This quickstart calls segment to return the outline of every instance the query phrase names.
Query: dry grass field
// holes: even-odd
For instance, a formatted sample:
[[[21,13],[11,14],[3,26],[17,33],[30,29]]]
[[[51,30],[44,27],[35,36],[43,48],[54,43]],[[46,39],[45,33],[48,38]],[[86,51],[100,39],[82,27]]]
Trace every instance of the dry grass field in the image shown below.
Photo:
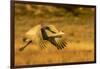
[[[60,8],[58,7],[54,8],[54,6],[45,6],[41,5],[35,6],[33,4],[32,9],[30,5],[20,4],[15,4],[15,64],[16,66],[21,65],[33,65],[44,64],[61,63],[68,63],[79,62],[83,62],[94,61],[94,16],[95,16],[94,12],[94,8],[88,8],[82,7],[77,9],[70,13],[70,11],[65,11],[65,9],[64,8]],[[68,44],[67,43],[67,47],[61,50],[57,50],[56,47],[53,46],[49,43],[48,42],[46,48],[42,50],[37,46],[33,44],[30,44],[24,51],[20,52],[19,50],[20,46],[21,48],[23,43],[22,38],[23,38],[25,33],[30,29],[36,25],[40,24],[43,23],[51,24],[57,27],[57,29],[61,30],[65,33],[64,37],[66,40]],[[80,13],[76,15],[74,15],[72,14],[75,12]],[[76,10],[80,9],[79,10],[79,11]]]

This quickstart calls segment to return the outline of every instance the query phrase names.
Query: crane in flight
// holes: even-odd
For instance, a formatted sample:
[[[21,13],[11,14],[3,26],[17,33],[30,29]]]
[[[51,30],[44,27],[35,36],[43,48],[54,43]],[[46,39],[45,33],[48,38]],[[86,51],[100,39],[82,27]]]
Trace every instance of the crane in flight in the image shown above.
[[[45,41],[48,41],[49,42],[58,49],[62,49],[66,47],[67,43],[63,38],[64,33],[62,31],[58,31],[55,26],[51,25],[41,24],[40,25],[36,25],[36,26],[32,28],[27,32],[26,33],[23,39],[23,42],[26,44],[24,45],[18,50],[23,51],[29,44],[33,43],[38,45],[39,46],[41,47],[39,48],[45,48],[46,46]]]

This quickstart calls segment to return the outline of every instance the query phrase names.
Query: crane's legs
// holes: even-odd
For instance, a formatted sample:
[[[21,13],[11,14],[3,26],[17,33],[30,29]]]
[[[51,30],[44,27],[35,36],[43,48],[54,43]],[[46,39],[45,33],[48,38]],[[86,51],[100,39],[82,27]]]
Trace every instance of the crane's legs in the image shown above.
[[[19,51],[23,51],[32,41],[28,41],[30,42],[27,42],[24,46],[19,49]]]

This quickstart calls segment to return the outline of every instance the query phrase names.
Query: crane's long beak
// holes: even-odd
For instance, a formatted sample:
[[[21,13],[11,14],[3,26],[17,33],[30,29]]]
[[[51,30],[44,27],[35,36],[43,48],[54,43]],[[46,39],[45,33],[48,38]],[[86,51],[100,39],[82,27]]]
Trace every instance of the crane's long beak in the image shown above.
[[[19,51],[23,51],[32,41],[28,41],[30,42],[27,42],[24,46],[19,49]]]

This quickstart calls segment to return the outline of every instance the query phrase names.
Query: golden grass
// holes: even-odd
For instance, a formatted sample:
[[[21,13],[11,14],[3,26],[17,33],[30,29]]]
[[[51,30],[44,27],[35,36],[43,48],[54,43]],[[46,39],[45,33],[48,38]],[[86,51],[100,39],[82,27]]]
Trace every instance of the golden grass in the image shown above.
[[[58,50],[55,48],[51,46],[49,46],[46,48],[42,50],[41,50],[37,48],[36,49],[34,45],[31,45],[24,50],[23,52],[17,51],[16,52],[16,60],[15,58],[16,65],[23,65],[34,64],[32,65],[39,64],[46,64],[59,63],[63,63],[78,62],[93,61],[94,59],[94,50],[93,52],[94,47],[92,43],[88,44],[89,43],[78,43],[80,44],[76,43],[71,43],[69,46],[62,50]]]

